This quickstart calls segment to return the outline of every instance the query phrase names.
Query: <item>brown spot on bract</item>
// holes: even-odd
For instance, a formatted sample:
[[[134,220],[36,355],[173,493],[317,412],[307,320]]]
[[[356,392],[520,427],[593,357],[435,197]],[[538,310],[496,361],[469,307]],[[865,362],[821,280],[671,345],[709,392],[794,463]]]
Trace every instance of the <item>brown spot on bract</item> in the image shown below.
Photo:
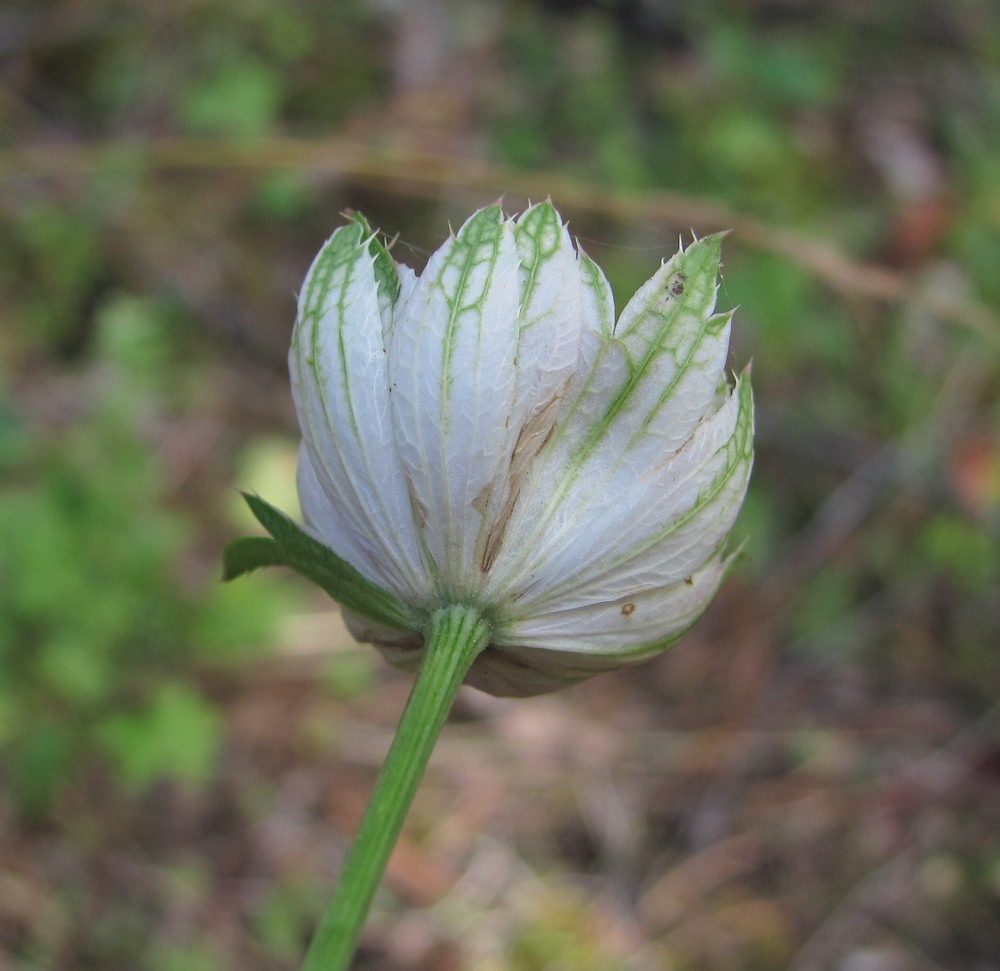
[[[694,581],[693,582],[693,577],[689,576],[684,579],[684,583],[688,585],[693,585]]]
[[[621,609],[622,615],[628,617],[634,612],[635,608],[635,604],[630,602],[623,605]]]
[[[488,482],[481,490],[472,503],[473,508],[481,515],[485,515],[487,509],[493,492],[494,483]]]
[[[420,500],[416,493],[415,487],[408,473],[404,472],[404,474],[414,520],[420,529],[425,529],[428,516],[428,511],[426,507]]]
[[[495,521],[489,531],[480,564],[481,571],[485,573],[489,571],[498,553],[523,483],[534,460],[549,441],[554,429],[559,407],[568,379],[557,393],[526,422],[519,433],[512,455],[505,495],[496,515]],[[479,511],[485,515],[486,504]]]

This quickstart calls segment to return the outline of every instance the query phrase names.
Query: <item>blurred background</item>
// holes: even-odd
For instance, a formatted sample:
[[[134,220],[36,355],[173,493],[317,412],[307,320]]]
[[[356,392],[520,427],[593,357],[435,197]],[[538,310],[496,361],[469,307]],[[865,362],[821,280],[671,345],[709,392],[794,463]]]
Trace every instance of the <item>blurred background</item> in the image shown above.
[[[509,211],[550,195],[587,251],[609,272],[620,305],[685,235],[729,228],[720,306],[737,306],[732,367],[752,361],[760,424],[754,481],[736,534],[748,553],[703,621],[664,657],[552,696],[511,703],[465,692],[435,756],[374,912],[356,968],[384,971],[897,971],[1000,969],[1000,365],[1000,9],[989,0],[701,0],[585,0],[272,2],[58,0],[0,5],[0,970],[253,971],[296,968],[389,741],[409,683],[345,635],[334,606],[286,571],[219,583],[223,545],[251,528],[235,489],[250,489],[293,511],[296,435],[285,364],[297,290],[313,256],[348,207],[362,210],[416,269],[471,210],[502,195]]]

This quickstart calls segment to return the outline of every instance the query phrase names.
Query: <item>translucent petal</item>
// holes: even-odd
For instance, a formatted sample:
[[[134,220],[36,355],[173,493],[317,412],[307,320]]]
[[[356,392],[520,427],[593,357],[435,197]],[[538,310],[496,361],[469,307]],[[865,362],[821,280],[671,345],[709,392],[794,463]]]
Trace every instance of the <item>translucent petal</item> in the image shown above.
[[[602,373],[592,392],[610,406],[610,416],[602,444],[627,450],[640,438],[655,438],[664,451],[674,450],[684,443],[713,400],[723,374],[729,343],[731,314],[713,315],[716,299],[721,240],[720,234],[696,242],[670,259],[636,293],[623,310],[615,329],[615,339],[621,342],[627,358],[627,374]]]
[[[712,598],[732,560],[732,556],[722,561],[717,557],[690,578],[675,585],[598,604],[585,604],[568,610],[556,611],[500,628],[489,647],[477,658],[465,682],[496,696],[527,696],[553,690],[626,663],[640,660],[667,647],[700,616]],[[388,662],[406,671],[416,672],[422,656],[422,639],[379,624],[345,611],[345,621],[356,638],[376,644]]]
[[[568,463],[570,454],[580,443],[574,439],[574,431],[579,425],[588,426],[600,419],[594,405],[601,406],[592,390],[597,373],[606,368],[618,368],[624,364],[624,355],[619,344],[613,341],[615,318],[614,300],[610,285],[600,267],[581,251],[578,256],[576,272],[580,296],[581,330],[577,360],[566,393],[567,407],[563,410],[546,451],[547,458],[546,465],[560,468]]]
[[[683,448],[667,456],[656,454],[655,439],[646,439],[615,467],[602,470],[588,466],[567,492],[565,516],[551,524],[544,548],[533,562],[529,579],[516,595],[518,615],[552,604],[605,598],[622,583],[632,589],[666,585],[687,576],[712,554],[732,525],[745,491],[751,463],[752,405],[748,382],[741,382],[719,411],[702,421]]]
[[[475,214],[432,258],[404,305],[395,314],[390,346],[389,374],[394,427],[412,504],[442,597],[463,597],[475,592],[481,584],[476,552],[492,490],[504,478],[513,446],[508,421],[515,398],[515,361],[518,337],[518,264],[513,231],[496,205]]]
[[[322,249],[308,274],[300,296],[298,316],[289,357],[293,392],[311,468],[304,467],[301,480],[308,496],[309,514],[331,548],[353,563],[351,550],[366,550],[366,563],[353,564],[371,577],[411,602],[424,602],[428,595],[427,569],[414,524],[404,473],[396,450],[389,406],[387,360],[373,262],[363,227],[356,223],[340,228]],[[323,492],[332,510],[323,513],[316,488]]]
[[[539,579],[546,560],[561,554],[572,531],[598,528],[602,505],[616,501],[626,483],[683,446],[716,398],[728,347],[730,315],[713,315],[719,259],[719,237],[709,237],[690,246],[661,267],[628,303],[613,333],[603,328],[596,353],[591,345],[570,390],[577,393],[570,409],[532,469],[520,504],[514,511],[508,534],[513,540],[497,561],[493,587],[502,597]],[[602,288],[603,275],[588,269],[592,302],[602,320],[607,318],[609,301]],[[654,518],[660,517],[658,496],[650,511]]]
[[[336,494],[325,473],[316,470],[323,467],[311,454],[312,449],[304,442],[299,453],[297,484],[304,525],[311,534],[353,565],[366,577],[383,586],[388,586],[388,579],[383,561],[371,541],[358,527],[355,519],[342,504],[334,501],[331,496]]]
[[[611,600],[600,602],[580,602],[575,606],[539,612],[505,626],[495,640],[498,644],[529,648],[611,655],[616,663],[624,658],[638,659],[666,646],[698,618],[714,595],[731,560],[715,556],[698,570],[680,581],[666,586],[638,592],[628,590]]]
[[[602,345],[591,361],[581,361],[581,368],[589,367],[579,399],[565,419],[565,437],[574,448],[576,461],[596,453],[602,462],[612,463],[643,438],[655,438],[663,453],[679,449],[712,404],[722,378],[729,344],[731,314],[714,315],[721,238],[718,234],[696,242],[670,259],[639,289],[626,306],[612,332],[604,332]],[[593,277],[594,292],[606,315],[607,301],[599,291],[604,274]]]
[[[518,279],[520,292],[515,389],[511,410],[504,420],[509,432],[506,446],[510,464],[490,495],[476,554],[483,573],[488,572],[503,542],[509,518],[532,463],[549,438],[554,425],[566,407],[566,389],[575,372],[580,346],[582,326],[582,289],[575,250],[555,208],[549,202],[530,207],[513,225],[519,263]]]
[[[582,291],[575,250],[557,211],[550,203],[541,203],[530,208],[517,219],[514,232],[520,266],[519,273],[520,299],[516,403],[517,417],[521,426],[529,416],[546,409],[550,401],[562,395],[576,367],[582,326]]]

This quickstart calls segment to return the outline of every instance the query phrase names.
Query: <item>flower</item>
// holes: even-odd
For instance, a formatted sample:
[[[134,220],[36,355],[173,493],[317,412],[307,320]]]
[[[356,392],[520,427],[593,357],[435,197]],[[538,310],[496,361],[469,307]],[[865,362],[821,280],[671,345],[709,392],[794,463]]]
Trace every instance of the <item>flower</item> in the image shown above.
[[[250,567],[280,560],[310,573],[302,558],[345,560],[359,596],[335,588],[354,636],[375,643],[392,663],[409,670],[418,667],[428,613],[450,602],[477,606],[490,623],[491,641],[473,665],[466,681],[494,694],[527,696],[663,650],[696,620],[713,597],[732,559],[723,549],[745,493],[752,462],[753,405],[748,374],[726,381],[731,312],[715,314],[721,234],[696,241],[664,263],[627,304],[616,322],[611,289],[601,269],[573,244],[557,211],[548,201],[507,219],[498,204],[479,210],[433,254],[421,276],[397,263],[360,215],[336,231],[316,257],[302,288],[290,355],[293,395],[303,435],[297,483],[307,532],[297,556],[259,548]],[[270,527],[292,528],[270,508]]]

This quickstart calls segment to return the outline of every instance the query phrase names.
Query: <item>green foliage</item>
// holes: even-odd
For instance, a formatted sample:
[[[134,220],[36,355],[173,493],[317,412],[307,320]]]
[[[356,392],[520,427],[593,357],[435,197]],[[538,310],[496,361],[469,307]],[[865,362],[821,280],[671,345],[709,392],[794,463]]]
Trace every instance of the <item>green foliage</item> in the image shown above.
[[[378,675],[377,662],[372,652],[359,650],[335,653],[324,667],[323,675],[326,688],[335,696],[349,699],[363,696],[376,686]]]
[[[191,524],[164,504],[163,474],[141,425],[155,403],[156,386],[165,386],[169,349],[164,319],[144,300],[123,295],[110,301],[101,314],[95,344],[106,367],[102,390],[73,424],[45,433],[7,403],[0,426],[0,457],[5,475],[0,486],[0,747],[11,767],[12,793],[22,811],[43,814],[64,784],[76,778],[88,753],[104,751],[125,783],[143,789],[164,775],[199,783],[210,778],[222,730],[220,717],[190,677],[194,659],[267,641],[279,602],[256,591],[216,593],[214,585],[196,594],[179,569],[191,541]]]
[[[106,718],[97,728],[98,738],[113,757],[124,782],[141,791],[167,774],[181,782],[204,783],[211,779],[222,731],[221,716],[204,698],[190,687],[181,683],[166,682],[159,685],[138,711],[116,713]]]
[[[842,53],[823,36],[785,30],[762,36],[753,23],[733,17],[706,32],[703,47],[706,62],[719,81],[740,93],[741,100],[760,109],[808,107],[821,108],[834,102],[841,88]]]
[[[18,344],[23,342],[29,351],[47,347],[65,353],[77,349],[80,342],[78,324],[84,309],[101,283],[103,255],[96,239],[94,214],[84,206],[67,206],[53,200],[30,199],[15,213],[7,243],[0,248],[4,258],[0,262],[0,286],[5,294],[6,312],[16,324],[14,332],[0,339],[13,345],[8,351],[14,359]]]
[[[221,66],[209,76],[193,80],[188,93],[181,103],[182,121],[193,131],[231,135],[249,138],[265,134],[270,128],[277,114],[281,93],[280,75],[265,63],[243,57]]]
[[[153,955],[151,963],[151,971],[223,971],[229,966],[220,955],[218,947],[208,943],[192,943],[175,945],[163,948]]]
[[[570,889],[538,897],[533,903],[530,915],[513,933],[510,947],[509,968],[514,971],[624,971],[627,965],[621,960],[614,957],[602,946],[599,927],[586,902]]]
[[[302,880],[290,880],[271,890],[256,910],[253,921],[253,933],[260,945],[272,959],[294,964],[311,938],[319,914],[324,888]]]
[[[853,608],[859,599],[856,576],[849,565],[831,564],[822,574],[813,578],[799,590],[791,621],[792,631],[796,639],[796,647],[804,653],[826,658],[857,659],[864,653],[865,640],[859,634],[857,617]]]
[[[933,517],[919,534],[917,548],[924,566],[949,579],[965,594],[985,593],[1000,582],[1000,548],[991,534],[975,522],[952,513],[942,513]]]

